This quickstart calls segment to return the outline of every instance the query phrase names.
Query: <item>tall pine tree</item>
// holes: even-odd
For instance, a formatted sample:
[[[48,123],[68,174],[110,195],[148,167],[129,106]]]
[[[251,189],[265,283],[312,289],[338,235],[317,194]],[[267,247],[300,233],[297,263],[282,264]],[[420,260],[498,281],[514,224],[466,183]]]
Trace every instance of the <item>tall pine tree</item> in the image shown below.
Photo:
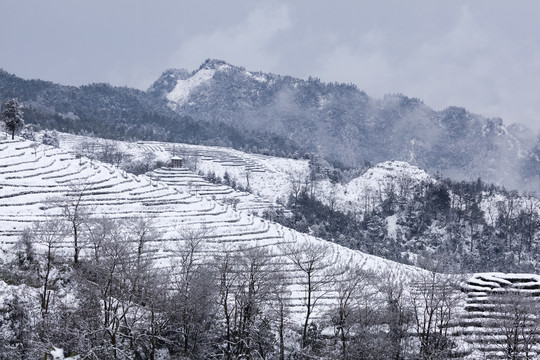
[[[16,132],[17,132],[24,128],[23,113],[18,102],[17,98],[13,98],[4,103],[4,108],[2,112],[2,119],[8,132],[11,133],[13,139]]]

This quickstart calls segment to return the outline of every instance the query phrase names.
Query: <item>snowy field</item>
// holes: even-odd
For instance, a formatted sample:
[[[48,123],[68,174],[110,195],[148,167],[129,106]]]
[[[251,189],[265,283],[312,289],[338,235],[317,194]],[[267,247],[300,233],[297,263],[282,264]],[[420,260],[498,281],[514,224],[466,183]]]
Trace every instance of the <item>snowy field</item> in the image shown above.
[[[287,252],[312,246],[322,246],[325,254],[323,266],[337,274],[346,265],[354,265],[381,275],[396,274],[408,286],[406,291],[413,295],[419,290],[414,279],[426,275],[425,271],[359,252],[297,232],[263,219],[257,215],[267,209],[280,207],[291,188],[294,176],[308,171],[308,161],[277,158],[251,154],[225,148],[152,142],[115,142],[121,149],[135,158],[143,159],[148,153],[168,165],[173,154],[194,162],[196,169],[204,173],[212,172],[221,177],[226,173],[240,185],[251,188],[251,192],[240,192],[222,184],[213,184],[186,168],[161,167],[145,175],[135,176],[108,164],[75,155],[77,145],[89,138],[60,134],[61,148],[55,148],[17,138],[13,141],[0,135],[0,252],[2,261],[7,261],[13,256],[16,244],[25,228],[31,227],[33,223],[61,217],[58,200],[81,196],[83,204],[94,218],[124,219],[149,218],[157,236],[144,251],[159,267],[170,267],[182,242],[181,229],[205,228],[205,235],[197,254],[198,261],[203,262],[228,252],[232,254],[241,248],[265,248],[286,273],[292,307],[291,320],[300,321],[305,311],[305,278],[293,264]],[[499,317],[500,305],[493,294],[515,289],[538,295],[540,283],[536,275],[492,273],[463,276],[463,297],[460,301],[452,327],[460,346],[472,346],[476,349],[471,358],[487,355],[500,358],[499,330],[490,327],[490,319]],[[336,206],[349,211],[353,208],[368,208],[384,198],[387,186],[408,191],[414,182],[434,180],[421,170],[402,162],[387,162],[375,166],[359,177],[344,185],[321,182],[315,190],[323,193],[332,190]],[[315,319],[337,303],[335,289],[340,280],[338,275],[337,280],[318,290],[319,302],[314,314]],[[497,216],[495,204],[501,200],[500,195],[486,195],[483,200],[486,216]],[[0,292],[5,299],[15,292],[32,293],[32,289],[15,288],[3,283]],[[57,244],[59,250],[69,257],[73,247],[68,237],[64,243]],[[531,198],[520,197],[515,200],[518,206],[536,206]],[[396,231],[395,219],[388,219],[389,235]],[[91,248],[82,249],[82,256],[89,256]],[[439,275],[443,284],[445,275]]]
[[[77,158],[66,149],[34,144],[19,138],[13,141],[3,137],[0,141],[0,244],[2,259],[6,262],[13,254],[14,248],[24,229],[31,227],[33,223],[60,216],[60,210],[55,204],[64,199],[81,197],[82,204],[94,218],[105,217],[112,219],[131,219],[139,217],[150,217],[159,237],[151,241],[146,249],[158,266],[170,266],[180,239],[179,229],[204,227],[208,231],[198,254],[200,261],[217,254],[232,253],[241,247],[269,249],[271,254],[282,262],[292,291],[293,317],[303,316],[303,278],[285,253],[304,244],[323,245],[325,253],[324,267],[339,269],[344,264],[355,265],[381,274],[395,272],[408,279],[424,271],[414,267],[401,265],[384,259],[348,249],[286,228],[258,217],[250,208],[242,209],[211,198],[223,196],[225,189],[219,186],[210,187],[203,192],[204,180],[185,169],[165,169],[169,176],[181,171],[181,178],[195,178],[200,185],[196,191],[193,183],[178,181],[170,185],[147,176],[134,176],[112,166],[84,158]],[[321,290],[320,313],[334,302],[334,294],[330,286]],[[69,256],[73,248],[68,237],[63,243],[57,244],[59,250]],[[139,147],[161,152],[160,144],[138,144]],[[287,160],[270,162],[274,170],[286,166]],[[260,163],[258,155],[243,160],[253,160],[252,169]],[[91,249],[87,248],[82,250],[82,256],[88,255]]]

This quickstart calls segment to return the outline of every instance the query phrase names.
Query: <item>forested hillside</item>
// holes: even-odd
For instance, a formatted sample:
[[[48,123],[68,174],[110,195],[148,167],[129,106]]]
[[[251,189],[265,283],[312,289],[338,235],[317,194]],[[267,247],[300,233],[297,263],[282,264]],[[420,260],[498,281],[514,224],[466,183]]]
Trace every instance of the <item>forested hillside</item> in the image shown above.
[[[306,191],[299,192],[299,196],[290,198],[288,205],[294,217],[281,216],[275,212],[269,212],[267,216],[290,227],[349,247],[397,261],[425,267],[435,260],[442,271],[462,273],[483,271],[516,272],[536,272],[540,270],[539,258],[540,224],[540,202],[536,197],[520,195],[480,181],[472,182],[456,182],[449,179],[440,179],[435,182],[420,182],[405,188],[388,187],[383,194],[374,194],[378,199],[358,218],[358,213],[335,210],[329,205],[327,200],[312,196]]]
[[[17,97],[22,104],[26,123],[36,125],[38,129],[51,129],[78,134],[92,134],[104,138],[126,140],[156,140],[217,145],[246,149],[258,148],[263,149],[275,149],[275,153],[282,155],[291,154],[301,148],[293,142],[277,136],[268,136],[252,131],[246,131],[224,124],[213,124],[195,117],[177,114],[168,107],[165,101],[154,98],[142,91],[123,87],[114,87],[108,84],[94,84],[78,87],[61,85],[39,80],[24,80],[0,69],[0,100],[4,103],[8,98]]]
[[[61,146],[76,152],[111,162],[111,152],[125,151],[124,156],[116,156],[117,160],[112,162],[128,169],[132,168],[130,157],[135,154],[146,159],[163,159],[167,151],[183,158],[192,171],[223,188],[233,187],[263,199],[267,205],[249,210],[294,229],[357,250],[403,263],[430,268],[435,261],[439,271],[462,273],[489,271],[516,272],[535,272],[540,270],[540,201],[537,197],[490,184],[478,179],[474,181],[458,181],[440,177],[432,177],[420,169],[403,162],[393,161],[364,167],[352,173],[339,171],[319,157],[298,160],[277,158],[240,152],[232,149],[157,142],[140,142],[136,145],[122,142],[112,143],[97,139],[60,134]],[[206,186],[201,187],[194,178],[187,178],[180,172],[158,170],[147,174],[170,185],[191,183],[190,188],[204,195]],[[232,197],[224,190],[212,190],[213,197],[227,202],[239,209],[245,208],[243,197]]]
[[[337,354],[360,356],[371,353],[381,338],[388,344],[388,353],[400,350],[415,337],[404,338],[403,330],[413,322],[401,322],[390,332],[381,330],[394,321],[392,314],[405,314],[403,309],[391,309],[378,303],[420,301],[412,297],[405,299],[410,279],[435,282],[452,280],[444,274],[429,280],[425,271],[345,248],[289,229],[252,215],[255,202],[232,205],[225,200],[235,195],[219,186],[213,186],[187,169],[161,168],[161,174],[177,181],[169,185],[146,176],[135,176],[97,160],[76,156],[63,149],[21,139],[9,140],[0,136],[0,196],[2,200],[0,220],[0,358],[39,358],[52,353],[52,345],[64,349],[66,353],[97,359],[174,358],[209,359],[310,357],[321,359]],[[373,329],[378,336],[347,337],[335,335],[353,328]],[[334,316],[341,306],[349,312],[363,312],[370,317]],[[346,297],[367,306],[363,309],[339,302]],[[335,330],[346,322],[347,330]]]
[[[64,86],[39,80],[24,80],[0,70],[0,99],[18,97],[24,108],[27,123],[71,133],[91,133],[105,138],[171,141],[231,147],[258,153],[301,158],[306,153],[318,154],[338,167],[359,167],[367,163],[378,163],[390,160],[403,160],[424,169],[433,175],[437,173],[458,180],[472,180],[479,178],[513,189],[540,191],[540,144],[536,134],[518,124],[507,125],[499,118],[488,119],[459,107],[450,107],[441,111],[435,111],[418,99],[396,94],[375,100],[352,84],[324,83],[312,77],[306,80],[285,76],[250,71],[216,60],[209,60],[191,73],[184,70],[168,70],[145,92],[101,83],[78,87]]]
[[[152,358],[228,359],[247,357],[264,359],[391,358],[475,358],[539,353],[531,321],[535,314],[538,278],[533,275],[477,274],[465,282],[459,272],[483,270],[536,271],[538,250],[538,200],[482,182],[460,182],[430,177],[419,169],[397,161],[366,167],[352,180],[317,157],[303,160],[281,159],[223,148],[156,142],[125,143],[63,134],[33,134],[37,141],[57,138],[56,147],[17,138],[0,140],[0,195],[3,199],[0,226],[2,263],[0,267],[0,346],[7,356],[24,358],[64,352],[111,359]],[[145,176],[134,176],[118,168],[147,159],[152,168],[174,156],[182,156],[186,166],[195,169],[162,167]],[[264,189],[275,189],[290,194],[286,209],[265,199]],[[348,203],[322,190],[329,186],[342,186],[344,191],[359,194]],[[359,250],[432,269],[428,271],[365,254]],[[498,336],[509,329],[533,336],[513,339]],[[508,325],[503,315],[522,317],[525,321]],[[265,211],[266,220],[254,215]],[[301,232],[278,225],[272,219]],[[115,165],[102,164],[99,157]]]
[[[500,118],[488,119],[459,107],[450,107],[441,111],[435,111],[418,99],[399,94],[388,95],[381,99],[373,99],[353,84],[324,83],[314,77],[304,80],[291,77],[250,71],[216,60],[207,60],[201,67],[191,73],[175,70],[166,71],[148,91],[157,99],[168,102],[179,114],[185,114],[217,124],[226,124],[241,128],[266,132],[290,139],[302,144],[311,152],[316,153],[336,163],[357,167],[367,161],[374,163],[390,160],[402,160],[418,166],[433,174],[438,171],[452,178],[473,180],[479,177],[512,188],[538,190],[538,171],[540,164],[534,148],[539,145],[536,136],[523,126],[504,124]]]

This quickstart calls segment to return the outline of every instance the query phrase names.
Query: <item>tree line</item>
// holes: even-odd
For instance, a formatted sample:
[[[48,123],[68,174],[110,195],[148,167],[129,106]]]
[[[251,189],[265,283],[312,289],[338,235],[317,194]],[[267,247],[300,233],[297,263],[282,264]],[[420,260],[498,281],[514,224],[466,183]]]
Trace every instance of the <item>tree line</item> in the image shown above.
[[[512,191],[481,181],[456,181],[440,177],[433,181],[413,181],[407,178],[401,178],[383,185],[381,190],[367,195],[363,202],[358,202],[353,209],[344,212],[335,207],[336,198],[332,192],[325,194],[315,191],[318,180],[331,178],[324,167],[322,174],[310,160],[310,171],[305,174],[291,174],[290,179],[290,193],[286,206],[294,215],[288,216],[278,210],[269,210],[264,216],[288,227],[355,249],[407,264],[422,266],[426,260],[435,257],[440,259],[442,270],[456,273],[490,271],[523,272],[535,272],[539,270],[540,250],[540,202],[535,196]],[[389,234],[389,218],[394,220],[395,233]]]

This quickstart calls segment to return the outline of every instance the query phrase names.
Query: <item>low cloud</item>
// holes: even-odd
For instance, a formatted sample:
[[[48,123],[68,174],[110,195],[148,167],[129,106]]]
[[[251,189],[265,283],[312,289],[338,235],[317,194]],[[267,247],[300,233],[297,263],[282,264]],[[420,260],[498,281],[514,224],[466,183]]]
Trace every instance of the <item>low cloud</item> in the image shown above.
[[[532,43],[530,38],[517,38],[506,35],[504,27],[500,29],[488,28],[481,20],[481,14],[475,13],[467,6],[462,6],[452,26],[445,30],[441,27],[438,32],[411,39],[396,37],[385,28],[374,26],[354,43],[350,42],[339,43],[319,58],[319,72],[324,81],[354,82],[371,96],[380,97],[387,93],[402,93],[408,96],[421,98],[427,105],[440,110],[452,105],[466,107],[469,111],[489,117],[502,117],[507,125],[516,122],[523,123],[536,130],[540,130],[540,104],[535,100],[540,84],[538,73],[540,66],[540,49]],[[402,42],[408,42],[407,46],[403,46]]]
[[[25,1],[8,1],[2,9],[6,13],[25,15],[6,17],[0,24],[0,39],[9,51],[0,52],[0,66],[16,75],[75,85],[103,81],[145,89],[168,67],[195,70],[206,58],[218,58],[246,68],[305,78],[313,76],[325,81],[353,83],[373,97],[396,92],[422,99],[427,105],[439,110],[451,105],[462,106],[473,112],[490,117],[502,117],[506,123],[520,122],[540,131],[540,103],[537,99],[540,88],[540,34],[537,16],[540,11],[540,1],[522,0],[518,5],[504,0],[459,0],[448,2],[387,0],[369,3],[354,1],[332,2],[304,0],[289,1],[283,0],[258,1],[240,0],[202,2],[165,0],[154,3],[123,0],[112,2],[98,0],[82,4],[57,0],[47,1],[29,0]]]
[[[248,14],[246,18],[239,24],[223,28],[213,29],[207,33],[203,33],[188,39],[182,43],[171,57],[170,67],[186,67],[191,70],[201,64],[206,58],[213,58],[225,60],[231,64],[244,66],[253,70],[259,70],[272,71],[280,61],[280,55],[269,50],[270,44],[277,35],[291,26],[288,7],[284,4],[266,3]]]

